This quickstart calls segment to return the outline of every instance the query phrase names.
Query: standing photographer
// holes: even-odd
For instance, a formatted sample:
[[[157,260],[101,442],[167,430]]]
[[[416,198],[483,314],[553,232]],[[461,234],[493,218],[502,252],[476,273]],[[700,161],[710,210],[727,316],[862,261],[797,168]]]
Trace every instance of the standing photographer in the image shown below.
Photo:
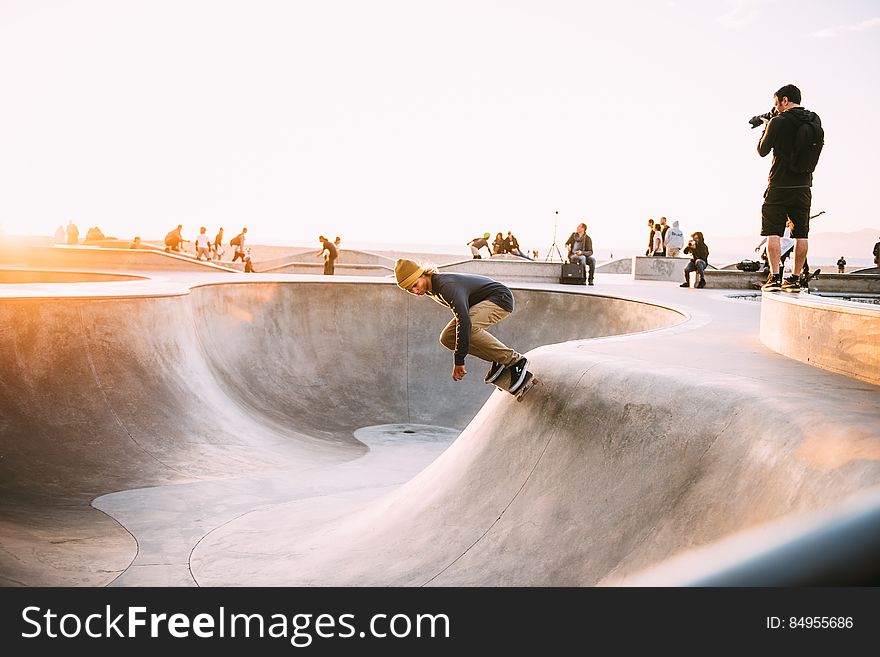
[[[767,237],[767,250],[770,272],[762,290],[769,291],[781,290],[789,292],[800,292],[802,284],[801,274],[807,256],[813,170],[824,140],[820,120],[816,114],[801,107],[801,91],[789,83],[774,93],[774,112],[758,117],[766,126],[757,146],[759,156],[764,157],[772,150],[773,156],[762,208],[762,235]],[[794,261],[791,275],[783,281],[780,266],[780,241],[789,218],[793,223],[791,237],[795,239]],[[801,127],[807,123],[813,137],[805,137]]]

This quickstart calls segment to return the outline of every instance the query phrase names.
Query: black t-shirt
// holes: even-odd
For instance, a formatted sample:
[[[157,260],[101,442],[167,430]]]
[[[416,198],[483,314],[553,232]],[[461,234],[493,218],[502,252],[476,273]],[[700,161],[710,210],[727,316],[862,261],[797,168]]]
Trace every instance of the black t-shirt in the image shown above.
[[[788,163],[795,136],[800,123],[796,118],[785,116],[789,114],[799,117],[805,114],[810,115],[803,108],[797,107],[789,110],[772,118],[766,126],[758,144],[758,153],[763,157],[773,150],[773,158],[768,178],[768,187],[778,188],[803,187],[810,187],[812,183],[812,173],[798,173],[791,170]]]

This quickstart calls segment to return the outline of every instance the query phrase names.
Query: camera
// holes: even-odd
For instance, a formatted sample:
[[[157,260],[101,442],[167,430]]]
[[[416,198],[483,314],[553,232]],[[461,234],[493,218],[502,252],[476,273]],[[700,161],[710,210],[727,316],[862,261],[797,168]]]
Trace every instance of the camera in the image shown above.
[[[766,113],[761,115],[754,116],[748,121],[753,129],[762,125],[764,119],[769,120],[778,115],[778,113],[774,107],[772,110]]]

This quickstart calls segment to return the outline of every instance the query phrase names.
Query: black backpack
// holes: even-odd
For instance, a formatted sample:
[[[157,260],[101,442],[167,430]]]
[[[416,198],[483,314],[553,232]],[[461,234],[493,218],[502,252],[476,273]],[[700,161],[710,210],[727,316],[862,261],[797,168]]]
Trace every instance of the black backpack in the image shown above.
[[[749,259],[745,259],[740,262],[736,264],[736,269],[746,272],[754,272],[759,271],[760,267],[760,263]]]
[[[824,144],[824,133],[819,116],[814,112],[807,111],[804,115],[799,116],[787,111],[786,116],[794,119],[797,125],[793,142],[791,155],[788,164],[790,170],[800,174],[813,173],[815,169]]]

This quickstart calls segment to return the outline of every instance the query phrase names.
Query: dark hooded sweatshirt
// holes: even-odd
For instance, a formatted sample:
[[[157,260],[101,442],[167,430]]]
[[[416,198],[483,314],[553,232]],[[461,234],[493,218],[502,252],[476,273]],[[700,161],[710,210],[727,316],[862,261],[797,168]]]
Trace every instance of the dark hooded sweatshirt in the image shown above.
[[[791,170],[788,165],[788,160],[792,153],[792,149],[796,132],[801,123],[810,120],[814,113],[801,107],[796,107],[780,114],[771,119],[760,139],[757,147],[759,155],[763,158],[773,150],[773,159],[768,178],[768,187],[781,188],[812,187],[812,173],[797,173]]]
[[[491,301],[509,313],[514,311],[514,298],[512,292],[505,285],[484,276],[458,273],[439,273],[432,276],[432,289],[427,294],[437,302],[451,309],[456,320],[456,346],[454,354],[455,365],[463,365],[468,352],[471,327],[470,308],[483,301]]]

